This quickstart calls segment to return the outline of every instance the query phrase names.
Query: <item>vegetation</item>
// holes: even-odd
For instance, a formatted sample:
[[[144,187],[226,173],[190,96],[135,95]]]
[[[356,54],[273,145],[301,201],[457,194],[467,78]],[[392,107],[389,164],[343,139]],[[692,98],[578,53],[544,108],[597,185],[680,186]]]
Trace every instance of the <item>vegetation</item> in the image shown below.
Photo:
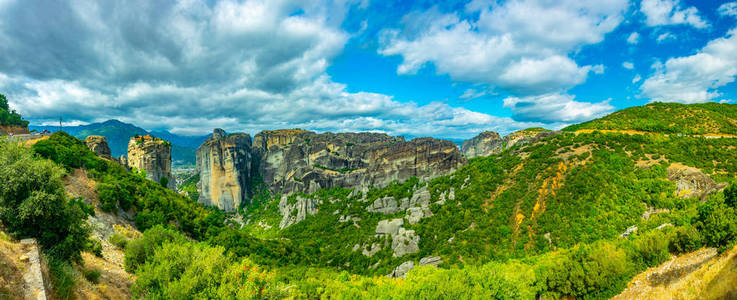
[[[28,121],[22,119],[21,115],[16,112],[15,110],[11,110],[8,103],[7,99],[4,95],[0,94],[0,125],[5,126],[19,126],[24,127],[28,126]]]
[[[584,129],[617,130],[631,130],[692,135],[703,134],[737,134],[737,105],[725,104],[710,102],[701,104],[653,103],[643,106],[633,107],[618,111],[602,118],[566,127],[564,131],[574,131]]]

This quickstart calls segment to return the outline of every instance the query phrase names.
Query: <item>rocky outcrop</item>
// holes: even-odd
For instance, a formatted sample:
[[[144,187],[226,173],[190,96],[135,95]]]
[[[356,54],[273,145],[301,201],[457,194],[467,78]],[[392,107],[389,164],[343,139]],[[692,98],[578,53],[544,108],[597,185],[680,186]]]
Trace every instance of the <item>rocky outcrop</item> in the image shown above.
[[[442,258],[438,256],[427,256],[429,257],[424,257],[420,259],[419,264],[420,266],[431,265],[437,267],[441,264],[443,263]]]
[[[512,147],[536,142],[540,140],[561,133],[558,131],[552,131],[540,128],[531,128],[514,132],[501,139],[498,133],[491,131],[486,131],[471,139],[464,141],[461,151],[465,157],[469,159],[474,157],[487,156],[500,153],[506,149],[512,148]]]
[[[176,189],[176,182],[171,172],[171,144],[163,139],[155,138],[147,135],[145,136],[139,136],[131,138],[128,145],[128,166],[136,169],[145,171],[147,178],[158,183],[164,183],[166,180],[166,186],[171,189]]]
[[[394,181],[403,181],[412,177],[426,178],[448,174],[460,167],[465,161],[455,145],[449,141],[426,138],[420,138],[406,141],[401,137],[392,137],[385,134],[371,133],[343,133],[339,134],[327,133],[319,134],[302,130],[262,131],[254,137],[253,152],[259,159],[259,172],[263,177],[264,182],[272,192],[287,194],[295,192],[305,192],[310,193],[322,188],[343,187],[364,187],[368,186],[383,187]]]
[[[99,156],[108,159],[112,160],[111,151],[108,145],[107,140],[104,136],[90,135],[85,138],[85,142],[88,148]]]
[[[248,198],[247,182],[252,170],[251,147],[251,137],[247,134],[236,134],[228,135],[221,129],[215,129],[212,136],[199,146],[196,153],[196,167],[200,175],[200,180],[198,187],[200,194],[198,201],[203,204],[217,207],[225,211],[231,212],[237,210]]]
[[[419,251],[419,243],[420,237],[416,235],[414,230],[407,230],[401,227],[398,230],[397,234],[392,236],[392,243],[393,257],[401,257],[407,254],[414,253]]]
[[[408,272],[414,268],[414,262],[412,261],[408,261],[403,263],[393,270],[392,273],[388,274],[387,277],[392,278],[404,278]]]
[[[399,218],[400,219],[384,220],[379,221],[375,230],[376,235],[379,236],[394,235],[398,234],[399,230],[404,223],[403,219]]]
[[[371,187],[383,187],[395,181],[401,182],[412,177],[424,179],[449,174],[466,163],[455,144],[449,141],[430,138],[418,138],[406,142],[404,138],[375,133],[318,133],[297,129],[265,131],[256,134],[252,143],[248,135],[225,135],[224,131],[218,129],[197,151],[197,165],[200,175],[200,202],[227,210],[234,210],[248,198],[247,186],[248,178],[256,175],[273,194],[288,195],[297,192],[312,193],[320,189],[338,187],[364,189]],[[400,199],[402,205],[395,199],[381,199],[370,210],[390,214],[407,209],[407,199]]]
[[[294,197],[294,203],[290,203],[288,196],[284,195],[281,199],[279,205],[279,211],[282,216],[282,219],[280,223],[280,229],[283,229],[287,227],[300,222],[306,219],[307,215],[315,215],[318,211],[318,205],[322,203],[322,201],[317,199],[305,198],[298,196]]]
[[[474,138],[464,141],[460,151],[469,159],[472,158],[482,156],[487,156],[500,153],[504,148],[504,143],[499,134],[492,131],[485,131]]]
[[[716,183],[709,175],[705,174],[699,169],[676,163],[669,165],[667,171],[668,179],[676,184],[676,196],[683,198],[690,197],[696,197],[703,199],[709,194],[725,188],[728,184],[724,183]]]
[[[0,125],[0,135],[7,135],[11,134],[15,135],[20,134],[30,134],[30,132],[27,126],[8,126]]]

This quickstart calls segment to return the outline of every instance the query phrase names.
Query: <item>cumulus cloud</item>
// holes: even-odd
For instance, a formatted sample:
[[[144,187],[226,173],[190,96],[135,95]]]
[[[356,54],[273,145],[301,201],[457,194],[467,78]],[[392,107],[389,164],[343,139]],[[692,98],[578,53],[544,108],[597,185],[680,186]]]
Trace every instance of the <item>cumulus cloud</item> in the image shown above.
[[[634,64],[632,62],[626,61],[622,63],[622,66],[626,69],[632,70],[634,68]]]
[[[444,14],[435,9],[413,13],[404,18],[404,30],[389,30],[384,32],[383,46],[379,52],[384,55],[402,55],[403,61],[396,71],[401,74],[412,74],[431,62],[438,72],[448,74],[455,80],[486,84],[519,94],[539,94],[572,87],[583,82],[594,66],[580,66],[567,55],[583,45],[598,43],[621,22],[626,1],[612,0],[594,4],[578,1],[561,1],[551,2],[526,0],[522,1],[510,1],[493,8],[474,2],[466,9],[479,14],[478,20],[464,19],[455,13]]]
[[[560,122],[558,121],[573,123],[588,120],[602,116],[610,112],[615,108],[610,105],[608,100],[596,103],[590,103],[575,101],[573,95],[554,93],[528,97],[509,97],[504,100],[504,107],[510,108],[515,115],[514,119],[521,120],[540,120],[544,122]]]
[[[638,32],[633,32],[628,36],[627,41],[628,44],[632,44],[633,45],[639,43],[640,36]]]
[[[636,74],[632,80],[632,82],[633,84],[638,82],[642,80],[642,78],[640,74]]]
[[[157,1],[41,1],[29,0],[0,2],[0,86],[15,108],[36,122],[51,121],[61,116],[72,122],[92,122],[116,118],[151,129],[165,128],[183,134],[202,134],[217,126],[232,131],[256,132],[260,130],[293,127],[331,131],[364,130],[382,131],[393,134],[469,137],[482,130],[495,128],[504,131],[540,123],[524,123],[436,103],[418,105],[410,101],[401,102],[386,95],[362,92],[351,93],[341,84],[332,81],[325,72],[331,60],[341,52],[350,36],[339,27],[349,7],[365,5],[367,1],[207,1],[203,0]]]
[[[721,5],[718,9],[718,13],[722,16],[728,16],[737,17],[737,2],[729,2]]]
[[[723,37],[711,41],[703,48],[693,55],[668,59],[665,64],[657,63],[653,65],[654,74],[645,80],[641,86],[642,96],[649,98],[653,101],[691,103],[706,102],[722,95],[716,89],[734,81],[737,74],[737,48],[737,29],[732,29]]]
[[[682,8],[679,0],[642,0],[640,7],[640,11],[646,16],[645,23],[649,26],[680,25],[679,24],[689,25],[701,29],[709,27],[709,25],[700,15],[698,10],[694,7]]]
[[[539,95],[560,93],[585,81],[589,73],[601,74],[604,70],[603,66],[578,65],[569,55],[584,46],[601,42],[606,34],[610,32],[622,22],[628,2],[623,0],[589,1],[549,1],[523,0],[489,4],[483,1],[473,1],[465,7],[467,13],[478,18],[465,18],[455,13],[441,13],[436,7],[423,12],[414,12],[404,17],[404,28],[384,31],[380,53],[387,56],[400,55],[403,59],[397,70],[398,74],[411,74],[432,63],[438,73],[447,74],[454,80],[486,85],[521,97],[530,101],[552,99],[535,97]],[[521,113],[532,110],[519,110],[514,119],[531,119]],[[539,107],[552,107],[548,102]],[[564,104],[575,103],[567,100]]]

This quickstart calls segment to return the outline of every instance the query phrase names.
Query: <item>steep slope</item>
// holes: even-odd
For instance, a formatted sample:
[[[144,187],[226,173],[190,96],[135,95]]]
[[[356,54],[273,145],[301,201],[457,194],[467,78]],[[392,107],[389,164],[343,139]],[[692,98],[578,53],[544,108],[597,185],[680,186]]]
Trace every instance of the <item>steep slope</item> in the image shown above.
[[[566,127],[563,131],[591,130],[595,129],[604,130],[627,130],[649,132],[668,133],[694,135],[737,135],[737,105],[710,102],[701,104],[653,103],[644,106],[632,107],[615,112],[602,118]]]

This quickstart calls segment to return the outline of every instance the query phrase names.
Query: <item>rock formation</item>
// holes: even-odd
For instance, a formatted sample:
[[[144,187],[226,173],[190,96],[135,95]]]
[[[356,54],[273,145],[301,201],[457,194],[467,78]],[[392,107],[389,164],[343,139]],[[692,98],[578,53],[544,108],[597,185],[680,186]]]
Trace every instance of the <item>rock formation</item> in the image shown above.
[[[505,150],[515,146],[529,144],[560,133],[559,131],[552,131],[539,128],[531,128],[517,131],[501,138],[498,133],[491,131],[486,131],[471,139],[464,141],[461,152],[468,159],[481,156],[487,156],[500,153]]]
[[[215,206],[223,210],[230,212],[237,210],[248,197],[247,184],[251,171],[251,137],[247,134],[236,134],[228,135],[221,129],[215,129],[212,137],[208,138],[196,151],[196,167],[200,175],[200,180],[198,187],[200,191],[199,202],[211,206]]]
[[[482,156],[487,156],[500,153],[504,148],[504,143],[499,134],[492,131],[485,131],[474,138],[464,141],[462,146],[461,151],[467,158],[472,158]]]
[[[466,163],[455,144],[449,141],[430,138],[418,138],[406,142],[404,138],[375,133],[318,133],[297,129],[262,131],[254,137],[252,145],[248,135],[226,136],[222,130],[218,130],[197,150],[197,167],[200,173],[200,202],[228,210],[236,209],[248,197],[246,185],[249,176],[257,176],[273,194],[288,195],[297,192],[311,193],[324,188],[340,187],[365,189],[370,186],[383,187],[395,181],[403,181],[413,177],[425,179],[450,173]],[[388,214],[395,209],[387,198],[385,203],[377,203],[378,207],[385,204],[390,206],[375,208]],[[405,211],[408,203],[402,203]],[[394,200],[395,208],[400,203]]]
[[[690,197],[697,197],[703,200],[709,194],[723,189],[728,185],[725,183],[716,183],[709,175],[705,174],[699,169],[676,163],[672,163],[667,170],[668,179],[676,184],[676,196],[683,198]]]
[[[162,183],[166,180],[166,186],[171,189],[176,189],[176,182],[171,172],[171,144],[163,139],[155,138],[148,135],[144,136],[139,136],[131,138],[128,145],[128,153],[127,158],[128,162],[128,166],[140,170],[145,170],[147,178],[158,183]]]
[[[107,142],[107,140],[104,136],[90,135],[85,138],[85,142],[88,148],[99,156],[108,159],[112,159],[111,152]]]
[[[426,138],[420,138],[406,141],[401,137],[392,137],[384,134],[372,133],[343,133],[339,134],[327,133],[319,134],[302,130],[278,130],[274,131],[263,131],[255,136],[253,146],[255,155],[259,158],[259,171],[265,183],[273,193],[313,192],[321,188],[370,186],[383,187],[396,180],[403,181],[412,177],[425,178],[448,174],[461,166],[465,161],[455,145],[449,141]]]
[[[15,135],[20,134],[29,134],[30,132],[27,126],[6,126],[0,125],[0,135],[7,135],[11,134]]]

